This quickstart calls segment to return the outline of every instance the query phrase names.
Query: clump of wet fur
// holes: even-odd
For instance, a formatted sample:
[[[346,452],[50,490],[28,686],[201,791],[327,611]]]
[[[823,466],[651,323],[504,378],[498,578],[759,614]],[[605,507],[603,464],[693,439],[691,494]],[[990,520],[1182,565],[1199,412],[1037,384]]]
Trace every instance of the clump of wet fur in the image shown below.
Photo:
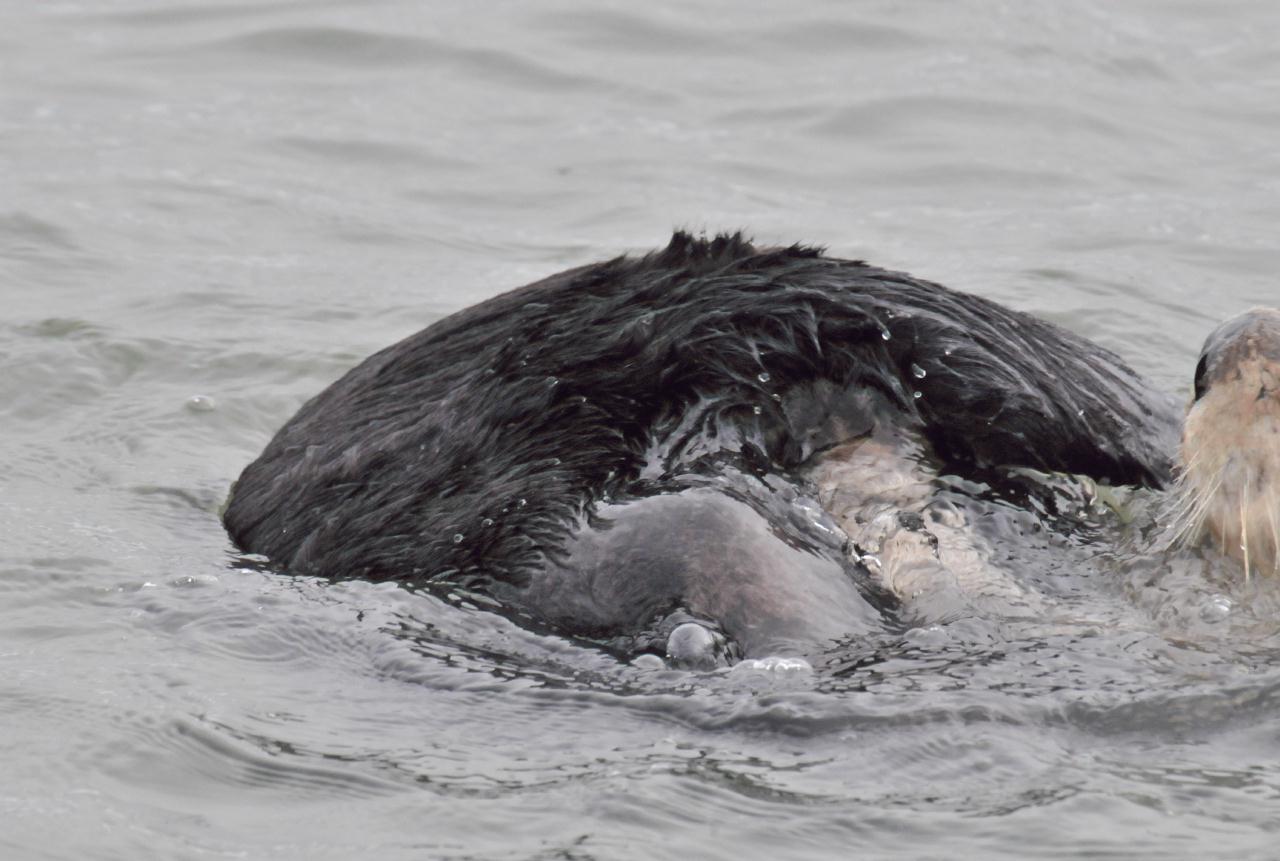
[[[1195,396],[1185,419],[1181,448],[1181,464],[1169,534],[1175,544],[1191,543],[1209,535],[1226,554],[1242,563],[1247,579],[1253,572],[1280,576],[1280,310],[1256,309],[1224,323],[1206,340],[1196,372]]]

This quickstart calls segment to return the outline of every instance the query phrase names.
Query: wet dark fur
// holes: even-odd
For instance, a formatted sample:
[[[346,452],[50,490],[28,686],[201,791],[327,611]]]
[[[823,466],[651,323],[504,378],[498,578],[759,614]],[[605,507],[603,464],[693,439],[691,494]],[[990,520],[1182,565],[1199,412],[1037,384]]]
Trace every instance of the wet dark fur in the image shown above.
[[[1177,444],[1178,409],[1148,388],[1118,357],[1067,331],[977,297],[803,247],[757,250],[738,235],[703,241],[678,232],[664,251],[569,270],[459,312],[369,358],[304,406],[238,479],[224,517],[234,542],[297,574],[459,584],[483,592],[519,587],[567,553],[572,536],[599,503],[714,485],[748,501],[770,492],[769,476],[804,490],[795,473],[815,451],[867,430],[872,401],[920,431],[951,470],[1014,464],[1081,473],[1125,483],[1164,485]],[[799,525],[770,524],[773,532],[792,546],[821,545]],[[698,548],[680,548],[698,565]],[[643,566],[619,576],[646,577]],[[834,559],[840,548],[819,548]],[[752,505],[770,518],[768,504]]]

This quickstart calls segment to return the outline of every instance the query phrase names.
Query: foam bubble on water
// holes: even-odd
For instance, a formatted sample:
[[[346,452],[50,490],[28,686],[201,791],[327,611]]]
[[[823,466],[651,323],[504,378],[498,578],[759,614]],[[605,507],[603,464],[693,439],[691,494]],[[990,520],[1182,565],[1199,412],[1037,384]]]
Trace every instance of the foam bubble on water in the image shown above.
[[[1218,622],[1224,620],[1231,614],[1234,604],[1233,600],[1225,594],[1215,593],[1209,599],[1200,609],[1200,617],[1207,622]]]
[[[950,634],[945,627],[936,624],[923,627],[915,627],[904,633],[903,638],[904,642],[920,646],[942,646],[947,644],[951,638]]]
[[[634,656],[630,661],[631,665],[640,669],[651,670],[661,670],[666,668],[666,662],[659,656],[650,652]]]
[[[798,673],[813,673],[813,667],[809,662],[801,658],[778,656],[768,656],[763,658],[745,659],[733,667],[733,672],[763,672],[783,674]]]

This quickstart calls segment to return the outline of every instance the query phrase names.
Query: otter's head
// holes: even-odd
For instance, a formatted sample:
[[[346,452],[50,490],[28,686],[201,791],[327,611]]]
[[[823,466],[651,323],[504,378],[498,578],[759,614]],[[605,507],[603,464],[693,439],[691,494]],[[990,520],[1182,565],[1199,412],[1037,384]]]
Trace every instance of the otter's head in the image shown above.
[[[1207,530],[1224,552],[1242,562],[1247,577],[1251,571],[1280,575],[1280,310],[1253,309],[1220,325],[1206,340],[1195,372],[1194,397],[1185,420],[1181,445],[1180,508],[1172,529],[1183,540],[1195,539]]]

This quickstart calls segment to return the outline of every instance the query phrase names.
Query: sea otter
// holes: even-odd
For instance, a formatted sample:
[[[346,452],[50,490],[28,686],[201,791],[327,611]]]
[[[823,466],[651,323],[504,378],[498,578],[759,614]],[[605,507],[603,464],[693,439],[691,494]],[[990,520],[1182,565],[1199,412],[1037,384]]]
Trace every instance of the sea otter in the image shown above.
[[[930,504],[931,480],[940,473],[984,476],[1000,466],[1082,474],[1109,482],[1162,487],[1174,480],[1182,411],[1109,351],[1053,325],[975,296],[799,245],[758,249],[738,234],[701,239],[677,232],[664,250],[569,270],[460,311],[366,360],[302,407],[235,483],[223,520],[236,545],[296,574],[399,581],[478,599],[530,626],[597,643],[624,655],[653,651],[685,666],[725,663],[744,655],[794,654],[881,627],[903,601],[946,580],[959,591],[974,588],[949,560],[975,554],[959,524]],[[1239,361],[1212,344],[1199,379],[1208,390],[1186,423],[1193,432],[1232,372],[1256,359],[1262,390],[1274,410],[1276,356],[1260,346]],[[1235,540],[1230,523],[1188,489],[1187,533],[1206,521],[1224,542]],[[1219,466],[1191,444],[1185,487],[1204,488]],[[1032,606],[1034,596],[992,579],[1001,601]],[[1255,564],[1268,546],[1249,522],[1250,564]],[[1275,479],[1245,464],[1241,482]]]
[[[1194,375],[1194,398],[1185,418],[1174,512],[1169,530],[1175,542],[1186,543],[1208,532],[1225,554],[1241,562],[1246,578],[1252,573],[1280,574],[1280,310],[1256,308],[1224,323],[1206,338]]]

